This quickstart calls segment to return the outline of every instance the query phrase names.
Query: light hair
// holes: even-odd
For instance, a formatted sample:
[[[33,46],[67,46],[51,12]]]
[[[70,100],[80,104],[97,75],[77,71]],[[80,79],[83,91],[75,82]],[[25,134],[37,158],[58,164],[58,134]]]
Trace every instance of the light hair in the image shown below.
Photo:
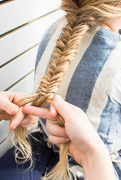
[[[106,23],[108,19],[118,16],[121,16],[121,0],[62,0],[62,4],[61,7],[66,13],[67,24],[62,31],[62,35],[56,42],[56,46],[53,53],[53,57],[49,64],[49,68],[47,74],[41,80],[40,87],[39,85],[38,93],[25,98],[16,103],[20,106],[30,103],[34,106],[38,107],[53,103],[53,98],[58,89],[66,70],[69,69],[71,62],[76,56],[79,44],[87,31],[96,25],[100,25]],[[59,180],[67,180],[69,175],[68,156],[68,144],[64,144],[60,146],[60,160],[50,173],[46,175],[46,179]],[[18,143],[20,151],[23,155],[25,161],[32,160],[31,146],[26,139],[28,134],[26,128],[19,126],[15,129],[14,133]],[[64,127],[64,120],[60,115],[60,125]]]

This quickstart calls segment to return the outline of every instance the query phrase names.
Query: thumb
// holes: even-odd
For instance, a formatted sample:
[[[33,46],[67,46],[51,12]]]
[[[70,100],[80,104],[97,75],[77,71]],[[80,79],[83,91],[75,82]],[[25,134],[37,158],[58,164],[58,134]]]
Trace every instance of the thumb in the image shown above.
[[[6,111],[8,114],[13,115],[14,115],[18,112],[19,108],[19,107],[11,102],[7,99],[5,100],[4,98],[4,101],[0,102],[0,109]]]
[[[68,103],[62,99],[62,97],[58,95],[55,95],[53,100],[53,104],[59,114],[63,117],[65,121],[68,121],[70,116],[71,116],[73,112],[73,108],[68,104],[70,103]]]

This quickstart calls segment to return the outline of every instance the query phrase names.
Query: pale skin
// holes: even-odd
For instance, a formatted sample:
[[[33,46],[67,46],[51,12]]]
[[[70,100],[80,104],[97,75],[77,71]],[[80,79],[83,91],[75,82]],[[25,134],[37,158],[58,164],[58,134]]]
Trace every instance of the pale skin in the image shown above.
[[[11,92],[8,91],[4,92],[0,92],[0,120],[10,120],[12,121],[10,125],[10,129],[12,130],[16,128],[19,124],[23,127],[31,127],[35,124],[36,124],[38,120],[37,120],[38,118],[34,116],[30,115],[26,115],[22,112],[22,108],[19,108],[16,104],[17,101],[21,98],[25,96],[23,93],[19,92]]]
[[[0,92],[0,120],[4,119],[5,120],[12,120],[10,127],[11,129],[15,129],[19,124],[24,127],[30,127],[37,123],[37,117],[48,119],[54,122],[47,123],[47,129],[50,133],[49,140],[54,144],[60,144],[69,142],[69,152],[82,167],[83,165],[84,175],[86,180],[112,180],[116,180],[115,174],[109,154],[104,144],[91,124],[89,120],[85,114],[82,110],[66,102],[59,96],[55,96],[53,102],[53,106],[51,106],[50,110],[42,108],[38,108],[27,105],[21,108],[15,105],[16,101],[24,96],[23,94],[14,92]],[[100,26],[109,29],[115,32],[118,32],[121,25],[121,17],[115,17],[117,18],[110,19],[104,24]],[[60,127],[58,124],[58,113],[64,118],[65,122],[65,128]],[[24,113],[28,114],[30,115],[25,115]]]
[[[101,26],[107,29],[109,29],[113,31],[114,32],[118,32],[121,27],[121,17],[120,16],[118,17],[112,18],[108,19],[108,20],[105,24],[101,24]]]

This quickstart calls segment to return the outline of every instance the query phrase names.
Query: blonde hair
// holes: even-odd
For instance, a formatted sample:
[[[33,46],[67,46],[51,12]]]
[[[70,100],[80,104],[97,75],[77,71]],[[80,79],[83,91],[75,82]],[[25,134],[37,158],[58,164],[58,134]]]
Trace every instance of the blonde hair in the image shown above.
[[[62,31],[62,35],[56,42],[56,46],[53,53],[53,57],[49,64],[49,68],[47,74],[41,80],[40,87],[39,85],[38,93],[25,98],[21,100],[17,103],[20,107],[30,102],[34,106],[38,107],[53,103],[53,98],[58,89],[66,70],[69,69],[71,62],[76,56],[79,44],[87,31],[96,25],[100,25],[104,23],[109,19],[117,16],[121,16],[121,9],[120,0],[62,0],[61,8],[66,12],[66,16],[67,22],[66,27],[64,27]],[[59,180],[67,180],[69,176],[68,157],[68,144],[62,144],[60,147],[60,160],[58,163],[50,173],[46,175],[46,179]],[[32,157],[31,146],[27,140],[28,134],[27,129],[20,126],[15,129],[14,134],[19,146],[16,151],[16,153],[19,149],[22,154],[25,161],[30,160],[32,161]],[[64,120],[60,115],[60,125],[64,127]]]

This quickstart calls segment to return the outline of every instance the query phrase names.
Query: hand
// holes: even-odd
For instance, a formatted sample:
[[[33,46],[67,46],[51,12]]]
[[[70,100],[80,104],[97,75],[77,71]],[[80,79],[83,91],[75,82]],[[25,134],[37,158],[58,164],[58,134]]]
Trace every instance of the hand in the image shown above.
[[[17,101],[21,98],[25,96],[23,93],[19,92],[12,92],[7,91],[3,92],[0,92],[0,120],[10,120],[12,121],[10,125],[10,127],[12,130],[16,128],[19,124],[23,127],[30,127],[37,122],[37,117],[31,116],[27,116],[22,112],[22,108],[19,108],[16,104]]]
[[[115,172],[114,171],[110,156],[108,151],[106,147],[93,127],[90,122],[85,113],[80,109],[66,102],[59,96],[55,96],[53,101],[53,105],[59,114],[64,118],[65,122],[65,128],[68,135],[70,139],[69,148],[69,150],[71,154],[77,162],[78,163],[83,167],[84,175],[85,180],[108,180],[113,179],[111,180],[116,180]],[[60,133],[59,135],[55,133],[57,129],[57,127],[53,124],[55,123],[50,123],[47,128],[48,130],[51,134],[50,138],[49,138],[51,142],[62,143],[63,138],[60,138],[60,134],[63,134],[63,130],[62,132],[60,128]],[[57,117],[54,119],[57,120]]]
[[[53,108],[64,118],[65,122],[65,130],[51,122],[47,124],[47,129],[51,134],[49,138],[50,142],[57,144],[66,143],[70,138],[69,149],[70,153],[78,163],[82,165],[82,162],[85,156],[85,154],[89,153],[90,154],[98,147],[105,148],[105,147],[102,141],[90,122],[86,115],[81,109],[66,102],[59,96],[55,96],[53,100]],[[64,131],[68,136],[68,138],[64,136]],[[58,121],[58,118],[56,117],[53,122],[56,121]]]
[[[69,150],[72,155],[79,164],[80,164],[86,151],[87,151],[95,146],[100,143],[101,140],[88,119],[85,113],[80,109],[66,102],[59,96],[55,96],[53,102],[53,106],[51,106],[50,110],[48,109],[40,108],[29,106],[28,105],[23,107],[23,112],[29,114],[43,118],[53,121],[54,122],[51,122],[47,123],[47,129],[51,135],[49,137],[49,141],[54,144],[61,144],[66,143],[70,141],[69,148]],[[58,123],[58,113],[64,118],[65,122],[65,129],[64,127],[60,127]]]
[[[23,107],[23,112],[53,121],[54,122],[49,122],[47,125],[47,129],[50,133],[49,139],[52,143],[57,144],[59,144],[69,142],[69,151],[71,154],[79,164],[83,166],[85,180],[108,180],[113,179],[111,180],[116,180],[115,174],[114,171],[110,157],[107,149],[97,133],[91,124],[85,113],[80,109],[64,101],[61,97],[56,95],[53,100],[53,106],[51,106],[50,110],[46,109],[29,106],[27,106]],[[64,118],[65,122],[65,128],[59,126],[58,123],[58,113]]]

